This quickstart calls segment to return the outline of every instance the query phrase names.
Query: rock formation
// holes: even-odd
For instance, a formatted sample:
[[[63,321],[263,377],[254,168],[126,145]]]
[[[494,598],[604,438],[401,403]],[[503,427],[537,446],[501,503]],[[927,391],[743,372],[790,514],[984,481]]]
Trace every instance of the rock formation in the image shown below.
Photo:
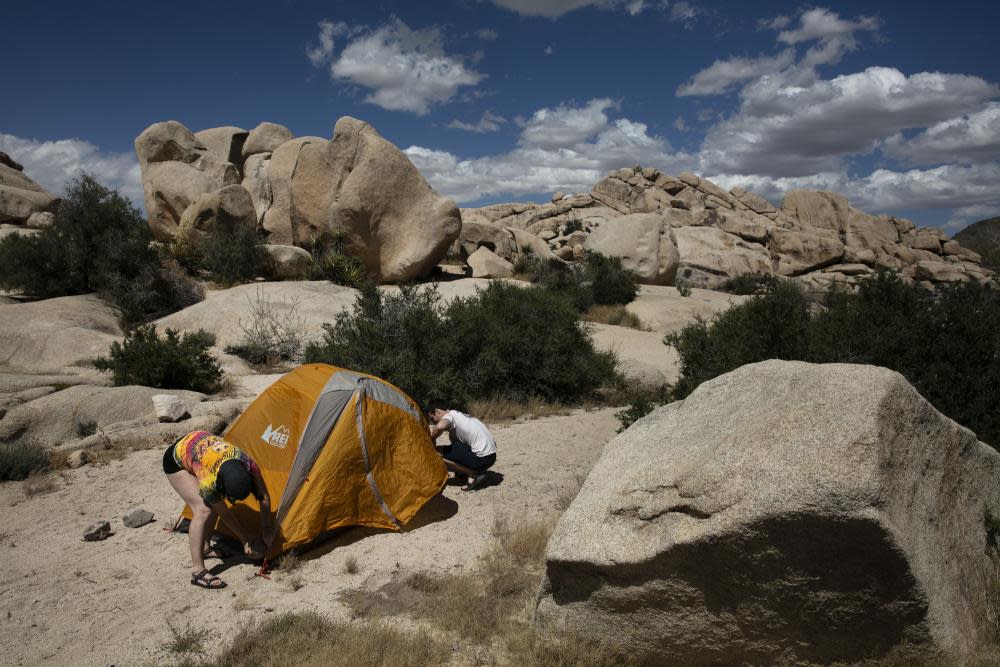
[[[546,575],[539,594],[535,621],[608,643],[651,664],[843,664],[910,650],[924,656],[939,652],[959,661],[989,638],[987,600],[1000,593],[987,550],[992,549],[983,516],[1000,511],[1000,455],[933,408],[899,374],[882,368],[842,364],[820,365],[774,360],[746,366],[705,383],[685,400],[659,408],[608,444],[575,500],[559,522],[546,553]]]
[[[0,230],[4,233],[22,233],[28,229],[36,229],[49,223],[52,219],[42,217],[55,212],[60,200],[23,173],[23,167],[5,153],[0,152]]]
[[[883,269],[894,269],[928,287],[947,282],[993,283],[993,274],[981,266],[981,257],[935,229],[918,229],[906,219],[886,215],[872,216],[852,207],[843,195],[811,191],[791,191],[778,208],[762,197],[737,186],[727,191],[708,180],[686,172],[674,178],[653,168],[621,168],[595,184],[589,193],[562,196],[544,204],[512,203],[462,210],[463,220],[528,231],[545,240],[560,258],[573,259],[576,245],[620,256],[635,271],[639,255],[648,266],[655,255],[652,243],[636,238],[632,216],[637,214],[656,215],[672,228],[678,256],[675,271],[637,270],[641,282],[648,284],[684,284],[715,289],[729,278],[748,273],[779,275],[799,282],[809,289],[823,289],[835,284],[849,284],[858,277]]]
[[[195,134],[174,120],[151,125],[134,142],[142,171],[148,220],[156,239],[165,242],[206,231],[219,212],[253,222],[269,244],[311,248],[337,239],[344,251],[357,256],[381,282],[398,282],[425,276],[445,254],[460,232],[461,219],[455,203],[436,195],[407,157],[366,123],[346,116],[337,122],[332,140],[315,137],[294,137],[286,127],[264,122],[249,132],[237,127],[210,128]],[[238,206],[236,214],[225,206],[225,202]]]

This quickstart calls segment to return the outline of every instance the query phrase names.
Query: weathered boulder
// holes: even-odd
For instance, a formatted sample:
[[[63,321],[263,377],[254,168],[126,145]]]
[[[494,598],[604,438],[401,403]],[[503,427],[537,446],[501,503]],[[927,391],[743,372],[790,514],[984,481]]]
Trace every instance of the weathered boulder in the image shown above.
[[[17,162],[8,154],[0,150],[0,165],[6,166],[14,170],[19,172],[23,171],[23,165]]]
[[[40,212],[54,212],[61,200],[43,188],[33,180],[26,176],[19,170],[0,162],[0,222],[7,222],[24,223],[34,214]]]
[[[334,166],[328,140],[306,136],[284,142],[271,156],[267,162],[266,173],[272,200],[261,219],[261,225],[269,233],[268,242],[280,245],[311,245],[315,239],[325,239],[331,232],[331,211],[337,196]],[[259,198],[257,205],[263,203]]]
[[[221,226],[223,230],[233,230],[239,226],[256,229],[257,221],[252,200],[248,191],[240,185],[228,185],[216,191],[199,195],[184,212],[178,226],[177,237],[190,241],[200,241],[217,226]]]
[[[164,242],[172,241],[177,231],[183,213],[199,195],[215,191],[225,186],[239,183],[240,177],[236,167],[203,146],[191,131],[176,121],[167,121],[150,125],[134,142],[140,165],[148,223],[155,239]]]
[[[270,163],[271,153],[263,153],[251,156],[244,162],[242,186],[250,193],[258,223],[262,224],[265,213],[270,207],[273,201],[273,196],[268,174]]]
[[[467,257],[473,254],[481,247],[485,247],[500,257],[510,260],[516,253],[517,249],[513,235],[508,229],[488,222],[463,222],[458,240],[463,255]]]
[[[27,229],[43,229],[52,225],[55,219],[54,213],[45,211],[31,213],[26,222]]]
[[[492,252],[484,245],[467,257],[467,262],[472,271],[472,278],[504,278],[513,276],[513,264]]]
[[[293,133],[284,126],[268,122],[262,122],[249,133],[242,147],[242,155],[244,160],[255,154],[273,152],[284,143],[294,138]]]
[[[155,413],[159,422],[170,423],[181,421],[185,416],[189,416],[187,408],[182,398],[174,394],[155,394],[151,397],[153,404]]]
[[[788,230],[776,228],[771,231],[769,247],[774,258],[775,270],[779,275],[795,275],[819,269],[838,262],[844,257],[844,247],[837,234],[821,228],[812,230]]]
[[[648,664],[768,664],[805,665],[850,664],[908,650],[921,657],[947,653],[956,664],[992,636],[986,606],[1000,591],[988,552],[990,540],[983,517],[1000,511],[1000,455],[933,408],[899,374],[882,368],[841,364],[819,365],[774,360],[746,366],[705,383],[686,399],[663,407],[637,422],[607,446],[573,503],[561,518],[546,550],[546,575],[539,592],[535,622],[602,641]]]
[[[272,272],[275,278],[283,280],[293,280],[302,278],[313,264],[313,259],[309,252],[296,246],[265,244],[265,248],[270,256]]]
[[[897,227],[888,216],[872,216],[851,208],[848,215],[844,237],[845,245],[861,249],[872,249],[899,242],[899,233]]]
[[[758,243],[748,241],[713,227],[701,226],[687,226],[674,229],[679,255],[678,280],[690,286],[712,288],[716,287],[728,278],[744,274],[772,274],[770,258],[765,247]]]
[[[793,190],[786,194],[782,202],[782,211],[787,215],[797,220],[800,226],[832,229],[840,232],[845,231],[850,212],[850,208],[847,198],[839,194],[827,192],[800,190]]]
[[[245,129],[233,126],[214,127],[194,133],[195,139],[208,150],[223,160],[232,163],[241,173],[244,162],[242,150],[249,134]]]
[[[670,285],[674,282],[678,266],[679,256],[673,228],[667,219],[660,215],[648,213],[636,213],[609,220],[594,228],[585,241],[584,246],[586,250],[599,252],[610,257],[621,257],[623,267],[635,273],[640,284]]]
[[[345,234],[345,248],[364,262],[368,270],[382,282],[400,282],[426,275],[444,256],[461,229],[461,218],[455,203],[436,194],[402,151],[379,135],[371,125],[350,117],[342,117],[336,124],[330,150],[336,168],[331,189],[336,195],[331,215],[333,228]]]

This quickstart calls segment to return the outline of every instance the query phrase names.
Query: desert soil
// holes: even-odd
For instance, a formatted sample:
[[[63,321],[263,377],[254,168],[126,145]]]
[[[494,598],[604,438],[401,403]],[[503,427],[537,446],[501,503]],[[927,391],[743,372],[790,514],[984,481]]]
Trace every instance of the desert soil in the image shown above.
[[[165,532],[182,507],[160,470],[161,450],[140,451],[104,466],[87,466],[51,476],[55,488],[28,496],[26,482],[0,483],[0,500],[5,516],[0,532],[0,598],[2,665],[114,665],[159,664],[176,658],[164,648],[171,635],[169,627],[199,626],[209,630],[208,647],[219,647],[243,622],[277,612],[317,610],[337,618],[350,619],[350,609],[338,599],[340,593],[353,590],[373,591],[393,579],[420,571],[442,574],[474,567],[490,537],[494,516],[535,517],[558,513],[615,433],[615,409],[603,409],[490,426],[498,440],[499,455],[495,470],[505,476],[499,484],[469,493],[451,484],[419,513],[404,534],[356,528],[343,531],[301,555],[304,562],[291,576],[276,572],[271,580],[255,577],[256,565],[237,559],[208,562],[230,584],[222,591],[206,591],[190,585],[187,535]],[[156,513],[156,522],[134,529],[123,527],[121,516],[136,505]],[[82,542],[83,528],[99,519],[111,520],[113,535],[103,542]],[[356,574],[346,572],[351,558],[357,562]],[[294,591],[292,576],[297,576],[302,587]]]

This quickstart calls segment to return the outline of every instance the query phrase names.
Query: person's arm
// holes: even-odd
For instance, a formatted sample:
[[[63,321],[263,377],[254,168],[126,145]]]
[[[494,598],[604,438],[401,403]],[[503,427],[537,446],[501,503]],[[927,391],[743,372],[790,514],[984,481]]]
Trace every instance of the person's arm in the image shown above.
[[[243,545],[245,554],[251,557],[255,555],[250,541],[244,532],[242,526],[239,521],[223,500],[208,503],[213,512],[219,516],[223,523],[240,541]]]
[[[261,527],[261,539],[264,543],[265,547],[269,547],[276,534],[274,522],[274,518],[271,512],[270,498],[263,480],[258,470],[255,470],[253,475],[256,494],[259,500]]]
[[[430,435],[432,440],[436,440],[441,434],[450,428],[450,421],[446,418],[442,418],[438,423],[430,426]]]

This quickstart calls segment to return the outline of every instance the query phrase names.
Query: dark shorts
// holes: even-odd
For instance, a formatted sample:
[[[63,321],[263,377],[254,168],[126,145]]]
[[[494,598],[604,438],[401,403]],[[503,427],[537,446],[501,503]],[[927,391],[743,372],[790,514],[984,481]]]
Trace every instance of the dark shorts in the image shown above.
[[[178,472],[184,469],[177,463],[174,454],[175,443],[169,446],[164,453],[162,467],[163,465],[163,472],[168,475]]]
[[[460,442],[452,442],[442,450],[443,455],[446,459],[476,471],[484,471],[493,466],[496,460],[496,453],[484,457],[480,457],[475,454],[467,444]]]

